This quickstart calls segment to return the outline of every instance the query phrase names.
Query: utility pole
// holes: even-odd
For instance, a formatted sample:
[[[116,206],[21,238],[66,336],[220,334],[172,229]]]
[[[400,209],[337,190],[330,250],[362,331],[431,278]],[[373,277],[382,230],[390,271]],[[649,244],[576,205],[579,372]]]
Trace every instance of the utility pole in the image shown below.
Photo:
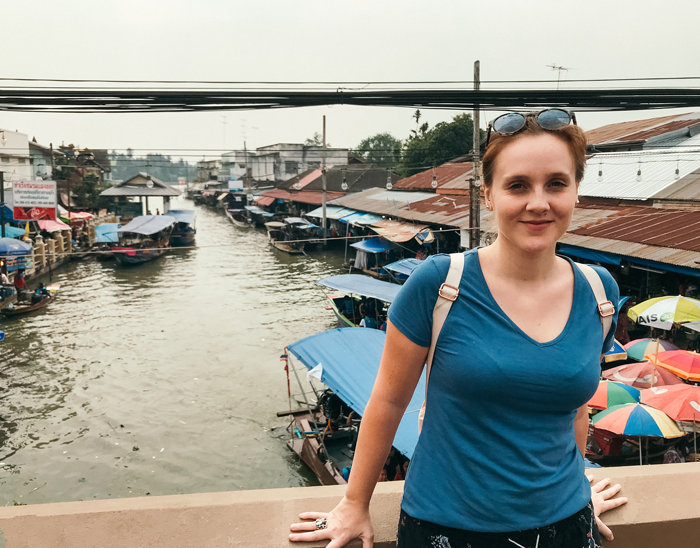
[[[0,216],[1,236],[3,239],[6,235],[5,224],[5,206],[4,183],[4,172],[0,170]]]
[[[479,105],[475,104],[473,115],[473,172],[474,174],[470,191],[469,241],[470,249],[480,246],[480,191],[481,187],[480,172],[480,118]],[[480,61],[476,60],[474,64],[474,91],[480,90]]]
[[[324,248],[327,243],[327,235],[326,228],[327,224],[326,207],[327,196],[326,195],[327,191],[326,170],[326,116],[323,114],[323,141],[322,164],[322,220],[323,242]]]

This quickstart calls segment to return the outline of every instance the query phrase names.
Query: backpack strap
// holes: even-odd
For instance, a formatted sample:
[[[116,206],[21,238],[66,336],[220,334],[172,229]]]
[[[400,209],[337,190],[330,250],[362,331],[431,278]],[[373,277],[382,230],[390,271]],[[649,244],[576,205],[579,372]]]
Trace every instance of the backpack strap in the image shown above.
[[[598,273],[590,266],[586,264],[574,263],[576,265],[587,280],[594,294],[598,307],[598,311],[602,327],[604,340],[606,339],[611,329],[613,316],[615,312],[615,306],[607,297],[603,283]]]
[[[433,312],[433,320],[432,327],[431,342],[426,361],[426,377],[425,386],[427,399],[428,384],[434,355],[438,338],[453,303],[459,297],[459,287],[461,280],[464,267],[465,258],[464,253],[455,253],[450,255],[450,266],[444,283],[440,286],[436,303]],[[419,433],[422,426],[422,423],[425,412],[425,400],[419,413]]]

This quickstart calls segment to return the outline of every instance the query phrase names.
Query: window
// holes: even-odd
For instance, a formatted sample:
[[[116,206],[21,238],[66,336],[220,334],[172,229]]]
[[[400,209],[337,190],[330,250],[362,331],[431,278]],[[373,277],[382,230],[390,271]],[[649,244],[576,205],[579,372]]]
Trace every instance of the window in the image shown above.
[[[285,173],[288,174],[295,175],[298,173],[299,167],[298,162],[292,161],[285,161]]]
[[[8,164],[10,163],[9,158],[10,157],[4,156],[2,158],[2,163],[4,164]]]
[[[27,159],[19,157],[21,158],[18,158],[18,163],[21,164],[25,164]]]

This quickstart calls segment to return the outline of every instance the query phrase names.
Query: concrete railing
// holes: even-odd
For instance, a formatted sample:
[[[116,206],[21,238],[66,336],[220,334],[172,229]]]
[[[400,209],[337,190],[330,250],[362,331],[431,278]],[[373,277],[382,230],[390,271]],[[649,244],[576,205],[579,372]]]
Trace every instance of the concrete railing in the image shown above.
[[[325,546],[325,542],[319,543],[291,544],[287,539],[288,527],[302,511],[329,511],[338,501],[345,491],[345,486],[334,486],[211,493],[48,504],[0,508],[0,548],[54,548],[159,548],[280,547],[295,546],[308,548]],[[604,515],[605,521],[614,531],[615,541],[603,544],[610,548],[637,548],[670,546],[689,547],[700,546],[700,463],[598,469],[593,471],[597,479],[608,477],[624,486],[621,494],[631,499],[628,504]],[[371,506],[376,548],[394,547],[403,482],[378,483]],[[348,546],[361,546],[355,541]]]

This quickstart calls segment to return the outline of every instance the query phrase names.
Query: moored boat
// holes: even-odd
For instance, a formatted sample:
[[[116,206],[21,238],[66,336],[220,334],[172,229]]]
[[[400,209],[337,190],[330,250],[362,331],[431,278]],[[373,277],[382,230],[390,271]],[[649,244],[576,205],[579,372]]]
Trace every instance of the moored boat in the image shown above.
[[[119,263],[133,265],[145,263],[154,259],[170,250],[169,243],[169,237],[175,223],[174,217],[163,215],[146,215],[134,218],[130,223],[118,229],[119,239],[119,245],[112,248],[115,257]]]
[[[303,254],[304,252],[305,240],[294,240],[288,230],[288,225],[282,222],[273,221],[265,223],[265,224],[270,242],[273,246],[282,251],[292,254]]]
[[[13,317],[36,311],[47,307],[56,297],[61,284],[53,284],[45,288],[45,293],[24,293],[29,300],[26,302],[18,302],[0,310],[3,315],[9,317]]]
[[[253,226],[249,221],[247,213],[245,209],[234,209],[226,208],[225,210],[228,218],[233,224],[240,227],[249,228]]]
[[[176,222],[170,235],[169,241],[170,245],[177,247],[192,245],[194,242],[196,233],[195,222],[195,210],[171,210],[164,214],[174,218]]]
[[[343,292],[346,296],[328,295],[329,304],[342,327],[354,327],[358,325],[363,317],[360,310],[360,304],[363,298],[375,299],[381,302],[381,306],[374,304],[372,310],[376,327],[380,326],[381,317],[386,316],[386,310],[398,293],[400,285],[378,280],[368,276],[357,274],[343,274],[322,279],[315,282],[320,285]]]

